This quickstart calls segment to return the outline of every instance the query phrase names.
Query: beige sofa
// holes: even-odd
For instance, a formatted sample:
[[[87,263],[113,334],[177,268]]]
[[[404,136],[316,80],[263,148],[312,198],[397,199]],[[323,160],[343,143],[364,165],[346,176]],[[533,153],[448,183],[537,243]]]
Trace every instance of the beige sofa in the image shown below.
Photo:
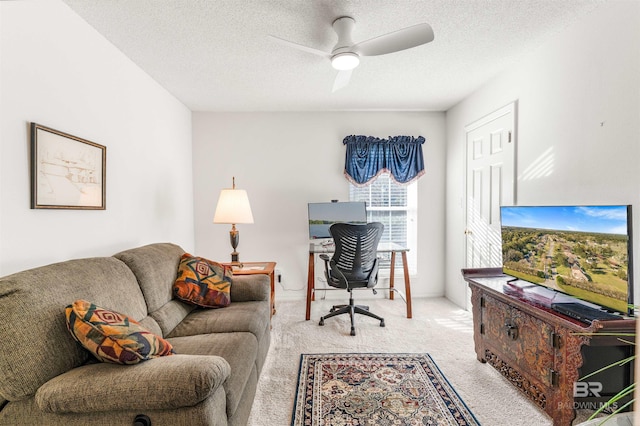
[[[0,425],[133,425],[137,415],[143,414],[149,417],[152,425],[246,425],[258,380],[270,344],[269,279],[263,275],[240,276],[232,278],[231,305],[220,309],[197,308],[172,298],[172,288],[183,249],[171,243],[158,243],[120,252],[111,257],[77,259],[41,267],[0,278]],[[128,315],[156,334],[164,337],[173,345],[176,355],[153,359],[133,365],[122,365],[99,362],[72,338],[66,326],[64,311],[66,306],[78,299],[89,300],[97,305]]]

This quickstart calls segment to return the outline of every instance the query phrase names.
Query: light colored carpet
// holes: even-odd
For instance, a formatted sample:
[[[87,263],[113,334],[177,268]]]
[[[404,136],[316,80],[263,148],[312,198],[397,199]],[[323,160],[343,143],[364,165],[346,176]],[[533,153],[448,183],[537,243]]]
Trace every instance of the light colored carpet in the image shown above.
[[[385,318],[386,327],[382,328],[377,320],[362,316],[356,318],[356,336],[349,336],[350,327],[348,315],[328,319],[322,327],[318,325],[319,317],[329,311],[335,300],[318,300],[312,304],[311,320],[305,321],[305,301],[276,301],[277,314],[272,318],[272,340],[269,352],[259,383],[248,426],[290,426],[295,395],[300,355],[304,353],[357,352],[386,352],[429,353],[459,395],[483,426],[517,425],[522,426],[541,426],[552,425],[551,419],[527,399],[492,367],[477,361],[474,350],[471,313],[461,309],[444,298],[413,299],[413,319],[406,319],[406,304],[400,299],[392,301],[387,299],[365,300],[356,294],[356,302],[367,303],[372,311]]]

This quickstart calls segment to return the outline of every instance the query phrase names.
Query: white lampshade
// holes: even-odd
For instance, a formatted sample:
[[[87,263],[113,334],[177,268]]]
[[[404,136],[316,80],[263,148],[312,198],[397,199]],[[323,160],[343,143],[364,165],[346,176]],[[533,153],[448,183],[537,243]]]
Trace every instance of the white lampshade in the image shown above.
[[[250,205],[246,190],[236,189],[223,189],[220,193],[216,209],[214,216],[213,223],[230,224],[249,224],[254,222]]]

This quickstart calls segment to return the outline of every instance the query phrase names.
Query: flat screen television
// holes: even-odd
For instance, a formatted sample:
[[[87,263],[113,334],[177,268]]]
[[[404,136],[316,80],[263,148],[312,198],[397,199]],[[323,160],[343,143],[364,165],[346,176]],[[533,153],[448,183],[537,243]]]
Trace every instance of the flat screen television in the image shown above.
[[[564,293],[613,311],[631,315],[632,311],[629,305],[633,303],[632,245],[631,206],[625,205],[607,206],[525,206],[501,207],[501,221],[503,272],[508,275]]]
[[[366,202],[320,202],[318,203],[308,203],[309,239],[325,239],[332,238],[328,228],[333,224],[340,222],[344,223],[367,224]]]

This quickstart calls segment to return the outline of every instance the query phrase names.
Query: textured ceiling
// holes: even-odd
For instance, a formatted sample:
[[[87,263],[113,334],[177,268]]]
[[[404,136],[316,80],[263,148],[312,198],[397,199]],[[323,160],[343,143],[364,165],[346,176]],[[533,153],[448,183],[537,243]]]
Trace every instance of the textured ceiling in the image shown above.
[[[62,0],[164,87],[193,111],[326,111],[349,110],[412,110],[445,111],[477,89],[484,83],[587,13],[591,13],[608,0],[365,0],[355,1],[333,0]],[[326,59],[276,43],[267,36],[272,35],[329,52],[337,40],[331,25],[334,19],[345,14],[357,20],[352,40],[359,42],[418,23],[428,22],[434,30],[436,40],[423,46],[382,56],[362,58],[347,87],[332,94],[331,90],[336,73]]]

